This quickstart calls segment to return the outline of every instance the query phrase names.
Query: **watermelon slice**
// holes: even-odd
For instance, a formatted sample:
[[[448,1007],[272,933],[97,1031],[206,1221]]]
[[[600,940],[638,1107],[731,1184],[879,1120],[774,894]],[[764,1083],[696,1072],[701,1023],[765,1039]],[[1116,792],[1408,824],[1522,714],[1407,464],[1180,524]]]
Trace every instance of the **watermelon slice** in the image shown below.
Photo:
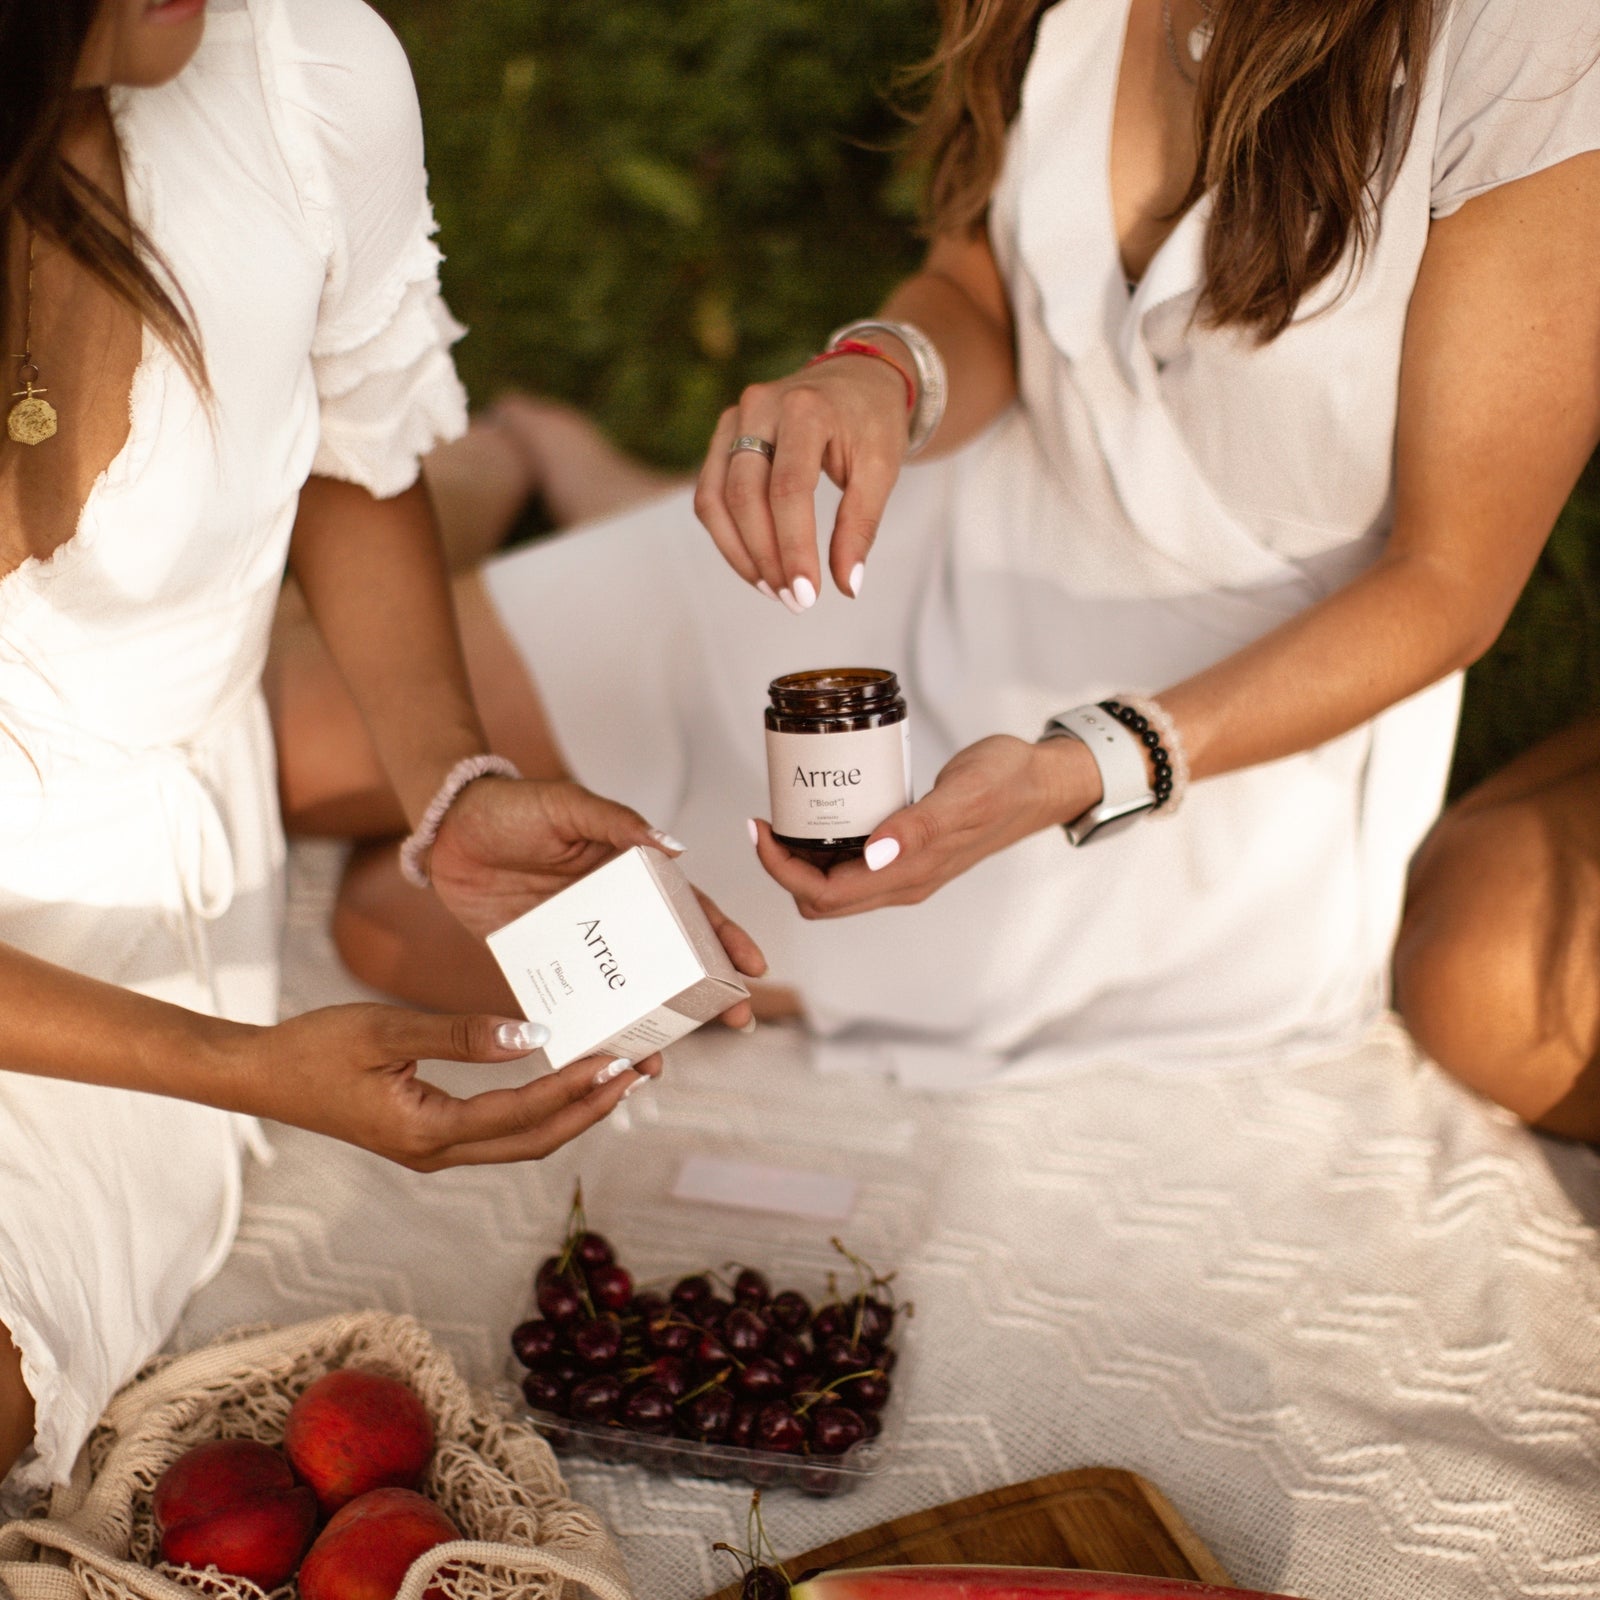
[[[823,1571],[792,1588],[792,1600],[1209,1600],[1283,1600],[1287,1597],[1179,1580],[1060,1569],[966,1565],[908,1566]]]

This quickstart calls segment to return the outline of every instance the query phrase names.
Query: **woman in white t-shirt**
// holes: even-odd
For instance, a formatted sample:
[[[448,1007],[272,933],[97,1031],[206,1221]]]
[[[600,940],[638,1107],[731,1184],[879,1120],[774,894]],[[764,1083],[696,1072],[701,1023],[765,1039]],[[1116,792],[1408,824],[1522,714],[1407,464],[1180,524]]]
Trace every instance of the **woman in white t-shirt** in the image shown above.
[[[5,351],[21,351],[0,456],[0,1220],[0,1472],[32,1442],[29,1482],[63,1481],[110,1394],[162,1345],[193,1288],[221,1263],[237,1221],[244,1153],[262,1146],[261,1116],[342,1138],[419,1169],[540,1157],[603,1117],[660,1064],[588,1060],[522,1085],[458,1099],[416,1077],[418,1058],[515,1063],[541,1041],[514,1013],[448,1016],[357,1004],[278,1021],[282,843],[270,727],[259,681],[286,558],[362,708],[419,871],[430,870],[440,900],[481,934],[626,844],[661,841],[637,814],[576,788],[479,774],[488,748],[465,680],[418,456],[466,420],[448,349],[457,331],[439,301],[415,95],[400,47],[362,0],[210,0],[142,0],[0,0],[7,106],[0,137]],[[735,958],[758,965],[748,942],[724,924]]]
[[[1600,430],[1600,20],[1589,0],[1326,0],[1288,7],[1257,0],[948,0],[936,93],[923,130],[933,169],[931,254],[857,340],[874,347],[747,390],[718,427],[698,488],[489,564],[460,594],[493,732],[539,771],[571,771],[669,821],[712,891],[738,900],[832,1067],[867,1064],[932,1087],[1128,1054],[1182,1061],[1328,1045],[1354,1036],[1383,1006],[1408,861],[1438,811],[1453,737],[1460,672],[1496,635]],[[875,828],[865,858],[823,876],[752,824],[762,878],[744,831],[767,807],[761,716],[769,678],[794,668],[852,664],[895,667],[910,703],[918,802]],[[482,955],[400,895],[385,853],[354,866],[339,915],[340,942],[353,968],[398,993],[493,993]],[[1087,743],[1039,736],[1048,718],[1131,692],[1160,697],[1146,723],[1169,758],[1105,775]],[[1193,785],[1121,832],[1072,849],[1058,825],[1162,795],[1181,742]],[[938,366],[949,394],[922,461],[903,472],[910,437],[935,421]],[[1554,1081],[1513,1102],[1535,1117],[1561,1097]],[[291,716],[279,730],[291,783],[303,748]]]

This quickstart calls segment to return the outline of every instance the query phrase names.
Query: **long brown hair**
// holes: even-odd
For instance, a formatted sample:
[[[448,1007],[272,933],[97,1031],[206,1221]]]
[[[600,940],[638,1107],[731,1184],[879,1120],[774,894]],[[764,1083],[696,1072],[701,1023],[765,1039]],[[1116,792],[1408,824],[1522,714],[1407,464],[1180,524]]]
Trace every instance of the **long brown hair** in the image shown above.
[[[0,96],[0,219],[18,218],[61,246],[139,316],[173,352],[202,393],[206,391],[205,365],[189,304],[153,246],[112,196],[63,158],[59,148],[73,102],[78,64],[102,0],[0,0],[0,61],[6,66],[6,92]],[[0,251],[0,307],[10,305],[5,253]]]
[[[1201,319],[1211,327],[1240,326],[1267,342],[1287,328],[1302,298],[1337,269],[1353,243],[1356,262],[1370,245],[1376,225],[1375,192],[1389,157],[1408,142],[1433,33],[1435,0],[1219,0],[1197,91],[1198,166],[1185,206],[1209,193],[1212,209],[1205,242]],[[1048,0],[941,0],[942,36],[926,70],[933,86],[913,142],[913,153],[929,165],[928,222],[933,232],[971,230],[982,222],[1002,161],[1007,130],[1019,107],[1022,80]],[[1404,82],[1403,100],[1396,116],[1395,85]]]

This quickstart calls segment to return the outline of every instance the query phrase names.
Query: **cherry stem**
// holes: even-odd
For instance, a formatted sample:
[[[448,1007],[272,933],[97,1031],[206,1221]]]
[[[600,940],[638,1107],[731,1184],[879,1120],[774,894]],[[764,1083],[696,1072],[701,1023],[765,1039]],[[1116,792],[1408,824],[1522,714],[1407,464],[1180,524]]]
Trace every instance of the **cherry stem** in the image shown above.
[[[833,1394],[842,1384],[870,1377],[884,1378],[886,1374],[881,1368],[870,1368],[857,1372],[844,1374],[832,1380],[821,1389],[807,1391],[805,1400],[795,1411],[796,1417],[804,1415],[816,1404]]]
[[[715,1388],[725,1383],[732,1370],[732,1367],[723,1369],[701,1385],[685,1394],[675,1404],[682,1405]]]

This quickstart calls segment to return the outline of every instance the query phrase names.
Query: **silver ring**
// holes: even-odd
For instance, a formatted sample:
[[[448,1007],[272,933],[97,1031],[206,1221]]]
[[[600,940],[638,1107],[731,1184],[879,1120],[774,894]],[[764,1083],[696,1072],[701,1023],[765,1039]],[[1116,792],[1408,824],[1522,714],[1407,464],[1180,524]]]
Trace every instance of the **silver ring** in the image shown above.
[[[757,453],[770,461],[775,458],[775,445],[757,436],[747,434],[736,437],[729,448],[729,455],[745,451]]]

